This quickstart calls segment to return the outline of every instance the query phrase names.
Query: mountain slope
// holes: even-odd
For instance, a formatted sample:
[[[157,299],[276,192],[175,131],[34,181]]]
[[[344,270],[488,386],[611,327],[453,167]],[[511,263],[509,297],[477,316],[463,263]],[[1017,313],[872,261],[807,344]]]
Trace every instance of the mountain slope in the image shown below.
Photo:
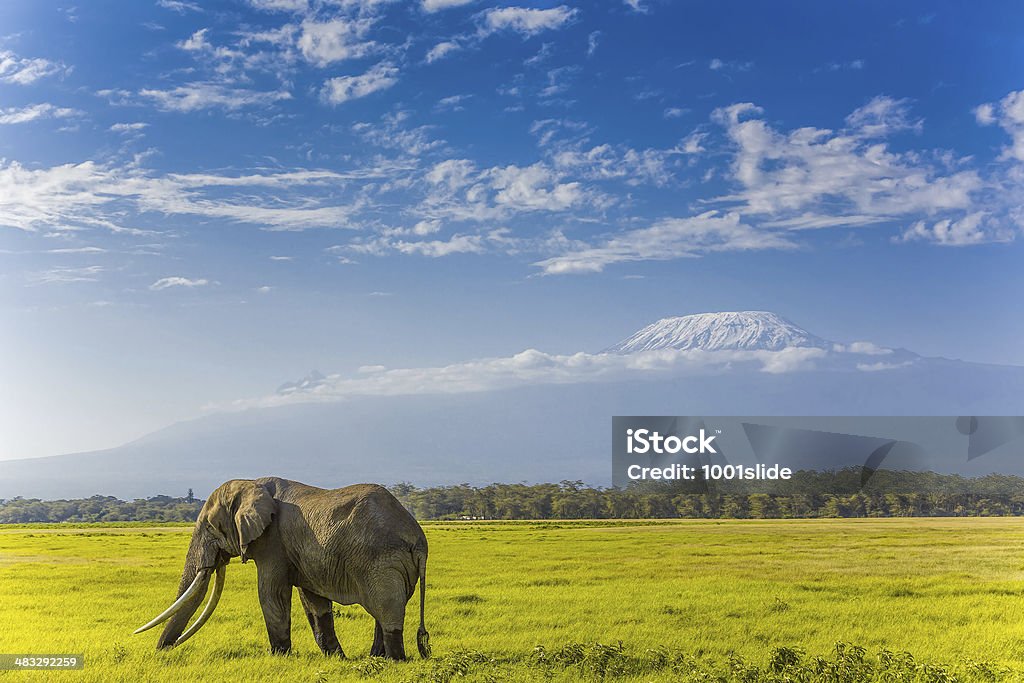
[[[216,414],[174,425],[122,446],[97,452],[0,462],[0,499],[15,496],[54,498],[108,494],[123,497],[144,497],[159,494],[182,495],[191,487],[202,497],[226,479],[278,475],[329,487],[361,482],[437,484],[578,480],[606,486],[611,478],[609,427],[613,415],[1024,415],[1024,368],[978,364],[930,358],[862,343],[859,352],[821,339],[770,313],[745,312],[662,320],[612,348],[617,353],[673,348],[788,354],[794,348],[820,349],[821,361],[804,370],[774,374],[738,364],[709,366],[689,374],[660,373],[644,361],[636,372],[601,381],[526,385],[497,390],[386,396],[352,395],[335,402],[299,403]],[[280,393],[298,401],[331,378],[315,374],[282,387]],[[985,458],[973,462],[964,474],[988,474]],[[847,362],[823,362],[829,359],[853,359]]]

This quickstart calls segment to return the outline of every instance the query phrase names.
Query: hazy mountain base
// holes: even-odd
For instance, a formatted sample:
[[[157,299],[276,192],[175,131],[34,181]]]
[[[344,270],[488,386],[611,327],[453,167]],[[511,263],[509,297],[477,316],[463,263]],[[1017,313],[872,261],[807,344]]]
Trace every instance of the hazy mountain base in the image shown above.
[[[157,491],[180,494],[192,487],[201,498],[226,479],[278,475],[330,488],[365,481],[389,484],[406,480],[421,486],[472,483],[580,480],[593,485],[608,485],[611,479],[610,432],[612,415],[1024,415],[1024,368],[975,364],[924,358],[911,366],[883,371],[826,370],[771,374],[749,371],[734,371],[647,381],[538,386],[477,393],[383,397],[356,397],[337,403],[313,403],[218,414],[174,425],[123,446],[103,451],[0,463],[0,497],[67,498],[104,494],[126,498],[147,497]],[[964,474],[987,475],[984,457],[964,465]]]

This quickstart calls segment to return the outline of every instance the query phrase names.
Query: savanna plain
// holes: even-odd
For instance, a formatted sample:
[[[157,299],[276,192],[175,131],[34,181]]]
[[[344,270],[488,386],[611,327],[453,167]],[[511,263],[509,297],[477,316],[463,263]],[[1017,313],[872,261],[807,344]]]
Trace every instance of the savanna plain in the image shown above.
[[[492,681],[837,681],[1024,681],[1024,520],[1013,518],[956,519],[681,520],[642,522],[436,522],[423,524],[430,545],[426,620],[434,651],[432,659],[396,663],[368,657],[374,622],[359,606],[335,606],[335,624],[348,659],[325,658],[316,647],[296,596],[292,616],[293,654],[270,656],[256,594],[256,566],[231,562],[225,592],[213,617],[191,641],[172,651],[155,652],[156,630],[133,636],[132,631],[172,603],[191,530],[180,526],[30,526],[0,528],[0,653],[84,654],[84,670],[56,672],[0,672],[0,680],[151,681],[230,680],[321,681],[372,680],[401,682]],[[406,649],[415,654],[416,597],[407,612]]]

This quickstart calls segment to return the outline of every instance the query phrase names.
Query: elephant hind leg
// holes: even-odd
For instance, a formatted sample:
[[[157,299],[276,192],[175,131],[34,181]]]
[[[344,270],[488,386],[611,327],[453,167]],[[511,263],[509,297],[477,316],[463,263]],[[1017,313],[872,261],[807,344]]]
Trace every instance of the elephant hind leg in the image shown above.
[[[383,604],[378,620],[383,634],[383,645],[386,657],[395,660],[405,660],[403,631],[405,616],[405,603],[400,599],[390,599]]]
[[[344,658],[345,654],[337,638],[333,620],[332,601],[305,589],[299,588],[300,599],[317,644],[325,655],[336,655]]]
[[[393,630],[385,630],[383,633],[385,656],[388,658],[401,661],[406,659],[404,648],[403,629],[395,629]]]
[[[402,660],[406,658],[404,648],[403,631],[405,619],[406,603],[409,596],[404,575],[396,571],[391,571],[378,576],[370,588],[364,608],[376,619],[382,636],[384,656],[390,659]]]
[[[369,656],[380,657],[385,656],[384,637],[383,630],[379,621],[375,621],[374,637]]]

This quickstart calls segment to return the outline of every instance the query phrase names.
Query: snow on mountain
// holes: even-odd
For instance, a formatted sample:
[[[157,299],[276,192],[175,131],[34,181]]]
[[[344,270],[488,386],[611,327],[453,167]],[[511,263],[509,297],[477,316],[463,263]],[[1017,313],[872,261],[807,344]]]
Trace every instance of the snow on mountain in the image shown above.
[[[606,349],[604,353],[626,354],[661,349],[696,349],[709,351],[730,350],[759,350],[778,351],[792,347],[834,349],[834,344],[812,334],[772,312],[760,311],[707,313],[664,318],[640,330],[633,335]]]

